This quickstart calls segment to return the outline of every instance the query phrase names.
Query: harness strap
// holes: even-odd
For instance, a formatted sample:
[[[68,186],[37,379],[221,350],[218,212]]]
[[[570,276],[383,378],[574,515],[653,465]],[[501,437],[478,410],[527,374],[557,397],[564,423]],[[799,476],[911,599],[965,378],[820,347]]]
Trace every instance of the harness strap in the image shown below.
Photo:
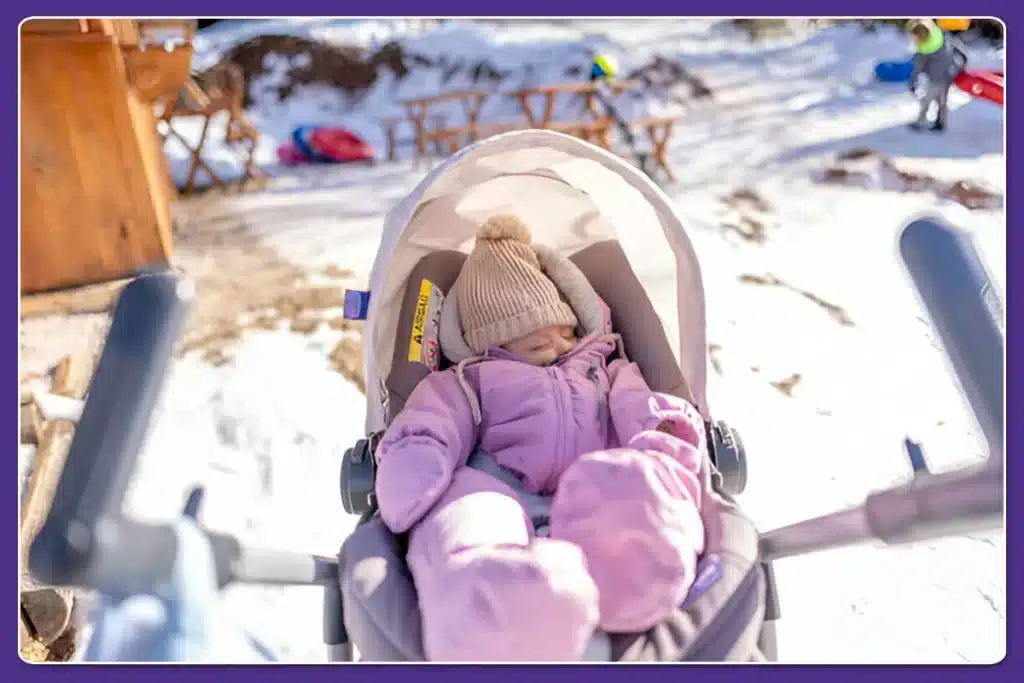
[[[499,464],[492,456],[478,448],[471,454],[466,466],[491,475],[511,488],[519,499],[534,527],[537,536],[547,536],[550,530],[550,515],[551,497],[532,493],[526,490],[519,475],[511,470]]]

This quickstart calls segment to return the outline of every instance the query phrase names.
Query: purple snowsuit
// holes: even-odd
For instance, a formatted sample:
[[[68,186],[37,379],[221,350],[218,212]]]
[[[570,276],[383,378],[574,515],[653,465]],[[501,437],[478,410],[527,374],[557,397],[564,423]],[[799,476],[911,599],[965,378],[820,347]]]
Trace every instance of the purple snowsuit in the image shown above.
[[[620,359],[607,363],[616,346],[607,336],[590,336],[548,367],[530,366],[499,346],[488,349],[485,357],[428,376],[419,383],[379,444],[376,491],[383,522],[396,534],[411,530],[407,560],[417,588],[423,621],[424,648],[429,659],[451,661],[564,661],[579,658],[595,628],[618,632],[645,630],[662,620],[682,602],[693,580],[705,537],[700,511],[706,490],[707,454],[703,421],[695,408],[681,399],[651,391],[636,365]],[[477,447],[487,453],[531,494],[551,495],[549,538],[538,537],[519,495],[504,480],[465,464]]]

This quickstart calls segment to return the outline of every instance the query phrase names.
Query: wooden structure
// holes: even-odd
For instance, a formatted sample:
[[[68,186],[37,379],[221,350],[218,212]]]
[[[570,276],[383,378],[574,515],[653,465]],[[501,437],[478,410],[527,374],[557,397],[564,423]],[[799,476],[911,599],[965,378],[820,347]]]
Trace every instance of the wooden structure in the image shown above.
[[[204,171],[215,187],[224,188],[227,184],[203,158],[204,147],[211,137],[211,126],[214,117],[222,114],[226,117],[224,143],[240,148],[243,159],[243,171],[238,183],[241,187],[247,180],[261,179],[264,175],[255,164],[254,157],[259,140],[259,133],[249,120],[244,110],[245,82],[243,71],[236,63],[221,63],[206,73],[202,84],[189,74],[181,90],[162,98],[159,103],[160,119],[165,125],[165,136],[173,137],[188,150],[190,157],[190,168],[181,192],[189,195],[195,188],[199,172]],[[199,137],[194,143],[174,128],[174,120],[183,117],[199,117],[202,121]]]
[[[522,121],[480,124],[479,118],[482,107],[492,93],[488,91],[457,91],[403,101],[412,131],[415,158],[419,159],[431,149],[438,155],[453,154],[467,144],[501,133],[524,128],[550,129],[581,138],[611,151],[613,135],[619,126],[603,111],[597,96],[599,87],[609,87],[615,96],[642,87],[640,81],[618,81],[604,86],[590,82],[572,82],[521,89],[510,94],[519,104],[523,117]],[[650,160],[662,168],[670,181],[676,180],[667,158],[667,149],[676,117],[648,117],[627,122],[632,132],[639,133],[646,137],[650,148]],[[582,97],[586,116],[583,120],[553,121],[558,98]],[[462,103],[466,116],[466,124],[459,126],[445,126],[445,116],[432,113],[433,106],[454,101]],[[388,160],[395,161],[398,142],[396,130],[404,119],[392,117],[382,121],[386,139]]]
[[[575,96],[583,98],[588,113],[596,120],[604,116],[597,103],[596,96],[599,85],[592,82],[580,81],[521,89],[512,94],[518,101],[529,126],[535,128],[549,128],[555,109],[556,100],[561,96]],[[617,81],[607,85],[616,97],[624,92],[639,88],[641,84],[635,81]],[[531,104],[538,97],[543,103],[542,112],[538,117]]]
[[[21,572],[19,583],[20,603],[19,645],[23,657],[29,660],[62,660],[73,651],[75,630],[72,620],[75,596],[71,587],[40,585],[26,571],[29,549],[41,530],[50,512],[74,434],[75,424],[70,415],[57,418],[46,413],[40,404],[35,391],[24,391],[24,384],[20,401],[21,443],[37,447],[30,475],[21,496],[19,534],[19,557]],[[52,383],[48,393],[51,402],[57,397],[80,408],[87,391],[97,359],[90,351],[63,358],[54,369]]]
[[[148,103],[153,94],[178,87],[187,74],[192,51],[185,45],[178,54],[152,48],[144,55],[141,28],[132,20],[86,19],[32,19],[21,25],[21,277],[23,293],[101,282],[168,265],[172,248],[171,204],[175,195],[152,108]]]
[[[664,171],[670,182],[676,182],[676,177],[667,158],[667,148],[676,119],[676,117],[652,117],[630,121],[629,125],[633,129],[642,131],[647,137],[650,144],[650,158]]]
[[[406,100],[402,102],[413,130],[416,156],[420,157],[426,153],[428,145],[434,142],[444,142],[458,130],[471,134],[475,131],[479,124],[480,111],[492,92],[484,90],[472,90],[470,91],[453,91],[433,96]],[[466,125],[457,129],[447,129],[438,124],[439,119],[434,119],[435,125],[429,128],[426,123],[431,117],[431,108],[437,105],[456,101],[461,104],[466,115]]]

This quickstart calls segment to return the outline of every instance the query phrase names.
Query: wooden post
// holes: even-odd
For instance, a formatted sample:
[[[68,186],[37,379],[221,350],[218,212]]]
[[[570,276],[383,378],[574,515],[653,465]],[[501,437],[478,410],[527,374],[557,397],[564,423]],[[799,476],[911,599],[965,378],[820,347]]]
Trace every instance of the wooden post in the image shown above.
[[[51,420],[44,426],[35,458],[33,472],[27,485],[21,505],[19,563],[21,568],[20,591],[20,600],[23,617],[28,620],[27,629],[44,644],[49,645],[62,635],[70,623],[73,605],[73,593],[69,588],[38,585],[27,573],[28,552],[48,516],[74,434],[74,424],[64,420]]]

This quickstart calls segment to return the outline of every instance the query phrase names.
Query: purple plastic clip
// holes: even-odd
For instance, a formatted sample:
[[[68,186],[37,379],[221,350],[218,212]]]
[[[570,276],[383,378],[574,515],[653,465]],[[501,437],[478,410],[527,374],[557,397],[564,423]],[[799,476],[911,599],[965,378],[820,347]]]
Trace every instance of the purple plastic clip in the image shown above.
[[[351,320],[366,320],[369,307],[370,295],[370,291],[350,290],[346,290],[344,297],[344,318]]]
[[[698,565],[698,570],[697,577],[691,587],[683,604],[684,607],[688,606],[703,594],[721,578],[722,574],[722,565],[720,560],[717,555],[711,555],[707,557],[702,558]]]

